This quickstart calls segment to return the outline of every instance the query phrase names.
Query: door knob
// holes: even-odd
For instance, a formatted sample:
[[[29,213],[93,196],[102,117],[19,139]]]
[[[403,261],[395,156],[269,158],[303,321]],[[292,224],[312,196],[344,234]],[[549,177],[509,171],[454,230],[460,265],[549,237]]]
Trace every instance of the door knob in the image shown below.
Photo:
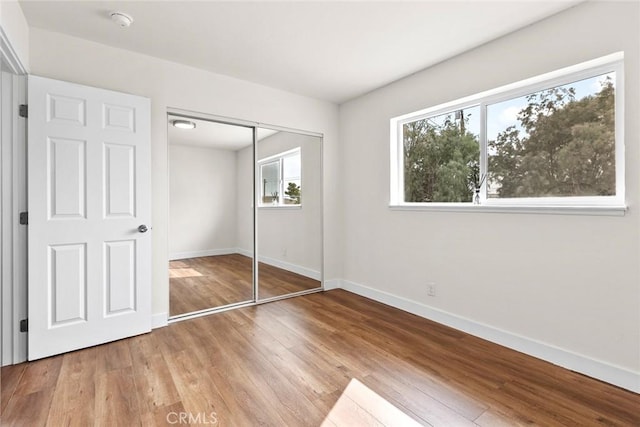
[[[141,233],[144,233],[148,231],[148,230],[147,226],[143,224],[138,227],[138,231]]]

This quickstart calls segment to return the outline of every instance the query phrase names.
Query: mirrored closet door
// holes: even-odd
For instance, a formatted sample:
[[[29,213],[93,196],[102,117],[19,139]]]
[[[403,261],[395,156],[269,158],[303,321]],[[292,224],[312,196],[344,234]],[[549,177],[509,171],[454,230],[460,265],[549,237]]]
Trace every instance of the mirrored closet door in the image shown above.
[[[315,135],[251,124],[224,122],[198,115],[172,113],[168,115],[169,161],[169,242],[170,319],[178,320],[219,310],[322,290],[322,138]]]
[[[254,223],[253,190],[254,164],[254,128],[169,114],[168,121],[169,155],[169,243],[170,317],[255,301],[253,273]]]
[[[256,200],[257,208],[258,301],[306,292],[322,287],[322,145],[320,137],[286,131],[258,128],[260,137],[256,144]]]

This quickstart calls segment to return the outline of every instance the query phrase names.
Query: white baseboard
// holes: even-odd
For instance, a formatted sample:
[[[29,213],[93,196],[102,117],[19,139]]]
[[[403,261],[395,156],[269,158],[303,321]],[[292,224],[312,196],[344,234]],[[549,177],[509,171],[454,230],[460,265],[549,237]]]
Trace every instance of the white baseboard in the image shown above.
[[[263,256],[259,256],[259,261],[263,263],[295,273],[312,279],[320,281],[321,279],[321,273],[306,267],[301,266],[290,263],[277,259]]]
[[[259,256],[259,262],[260,262],[295,273],[312,279],[320,281],[321,279],[321,272],[302,266],[290,263],[277,259],[264,256]],[[252,252],[242,248],[235,248],[236,253],[251,257],[253,256]]]
[[[167,326],[168,324],[168,313],[164,312],[166,313],[160,313],[152,314],[152,323],[150,328],[155,329]]]
[[[325,281],[325,290],[340,288],[425,318],[456,329],[497,344],[507,347],[565,368],[609,383],[636,393],[640,393],[640,372],[636,372],[535,340],[444,311],[401,297],[346,280],[331,280],[331,289]]]
[[[341,279],[330,279],[324,281],[324,290],[327,291],[341,288]]]
[[[235,248],[235,253],[237,253],[246,256],[250,258],[253,258],[253,252],[250,250],[249,250],[242,248]]]
[[[170,254],[169,258],[171,261],[183,259],[202,257],[210,256],[227,255],[237,253],[236,248],[224,248],[222,249],[213,249],[197,251],[179,252]]]

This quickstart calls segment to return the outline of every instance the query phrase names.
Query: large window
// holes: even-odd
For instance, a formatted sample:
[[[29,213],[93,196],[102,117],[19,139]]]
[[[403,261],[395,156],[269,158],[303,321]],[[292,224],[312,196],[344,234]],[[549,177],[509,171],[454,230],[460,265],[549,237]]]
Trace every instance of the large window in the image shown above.
[[[301,205],[301,188],[302,184],[301,179],[301,162],[300,147],[263,159],[258,162],[259,167],[261,190],[260,206],[297,206]]]
[[[624,157],[622,117],[622,54],[615,54],[604,58],[415,113],[392,119],[391,205],[421,206],[458,204],[500,206],[624,206]]]

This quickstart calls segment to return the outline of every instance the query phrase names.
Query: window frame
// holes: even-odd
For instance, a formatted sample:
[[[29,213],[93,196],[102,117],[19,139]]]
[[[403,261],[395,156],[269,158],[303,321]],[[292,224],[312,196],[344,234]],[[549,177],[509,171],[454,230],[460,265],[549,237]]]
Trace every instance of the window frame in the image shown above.
[[[302,188],[302,158],[301,147],[297,147],[292,149],[260,159],[257,163],[259,173],[260,191],[260,195],[258,201],[258,208],[272,208],[279,209],[302,208],[302,200],[297,204],[284,204],[284,192],[285,191],[284,184],[284,159],[298,155],[300,159],[300,176],[298,177],[300,182],[300,188]],[[264,190],[262,174],[262,169],[265,165],[278,162],[278,204],[264,203]]]
[[[598,213],[623,215],[626,209],[625,202],[624,112],[624,56],[622,51],[606,56],[466,97],[390,119],[390,207],[397,209],[453,211],[511,212],[590,213]],[[582,80],[599,76],[615,71],[615,168],[616,194],[612,196],[524,197],[514,198],[487,198],[487,180],[481,183],[479,205],[472,202],[404,202],[404,162],[403,124],[478,106],[480,107],[479,163],[480,167],[480,176],[486,176],[488,165],[487,116],[487,106]]]

